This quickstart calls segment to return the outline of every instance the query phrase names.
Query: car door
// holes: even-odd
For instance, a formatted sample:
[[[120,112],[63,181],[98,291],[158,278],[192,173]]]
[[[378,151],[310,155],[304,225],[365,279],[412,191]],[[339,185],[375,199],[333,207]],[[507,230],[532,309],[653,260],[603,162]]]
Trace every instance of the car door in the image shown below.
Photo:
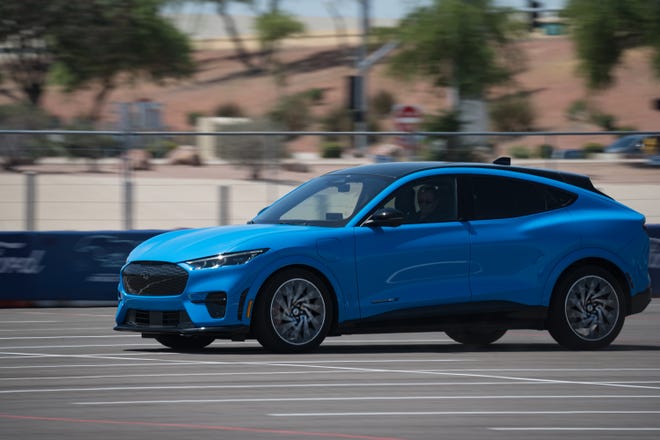
[[[424,178],[413,182],[396,191],[382,206],[396,208],[405,213],[411,219],[397,227],[378,226],[374,227],[361,226],[356,228],[356,266],[361,317],[371,317],[406,310],[405,316],[431,316],[439,311],[435,308],[452,303],[468,302],[470,298],[468,278],[469,258],[469,241],[467,229],[457,218],[456,178],[452,176]],[[446,198],[443,202],[445,217],[424,224],[415,219],[415,211],[420,209],[415,200],[404,202],[404,197],[412,197],[422,188],[432,185],[440,190],[441,185],[445,190],[448,182],[450,190],[441,192]]]
[[[572,245],[579,246],[579,236],[571,225],[563,208],[573,203],[574,195],[554,187],[522,179],[491,175],[463,176],[462,183],[472,202],[472,210],[466,223],[469,232],[470,248],[470,287],[473,301],[503,301],[538,306],[541,296],[541,292],[549,270],[556,262],[558,257]]]

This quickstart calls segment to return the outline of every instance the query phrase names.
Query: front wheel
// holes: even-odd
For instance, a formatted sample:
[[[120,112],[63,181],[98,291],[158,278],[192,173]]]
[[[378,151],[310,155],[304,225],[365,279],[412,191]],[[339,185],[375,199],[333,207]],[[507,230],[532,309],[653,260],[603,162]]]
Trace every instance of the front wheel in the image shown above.
[[[471,346],[486,346],[500,339],[505,334],[507,330],[502,328],[470,328],[466,327],[464,328],[453,329],[445,331],[445,332],[450,338],[459,343]]]
[[[267,281],[262,288],[255,304],[255,311],[253,319],[253,329],[256,337],[260,344],[271,351],[283,353],[296,353],[309,351],[319,346],[328,333],[333,315],[333,304],[326,283],[317,275],[310,271],[303,269],[288,269],[276,274]]]
[[[618,335],[623,325],[625,318],[625,299],[623,289],[618,281],[606,270],[598,266],[589,265],[573,270],[561,278],[554,291],[549,313],[549,331],[552,337],[561,345],[567,348],[585,350],[602,348],[608,346]]]

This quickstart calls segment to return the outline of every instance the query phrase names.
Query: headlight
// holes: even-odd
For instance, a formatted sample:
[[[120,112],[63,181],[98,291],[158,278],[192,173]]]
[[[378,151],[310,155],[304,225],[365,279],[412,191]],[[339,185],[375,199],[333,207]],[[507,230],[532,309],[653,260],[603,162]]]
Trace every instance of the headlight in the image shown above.
[[[255,250],[237,252],[227,253],[201,258],[183,262],[192,270],[207,269],[212,269],[224,266],[229,266],[245,264],[257,256],[267,251],[269,249],[259,249]]]

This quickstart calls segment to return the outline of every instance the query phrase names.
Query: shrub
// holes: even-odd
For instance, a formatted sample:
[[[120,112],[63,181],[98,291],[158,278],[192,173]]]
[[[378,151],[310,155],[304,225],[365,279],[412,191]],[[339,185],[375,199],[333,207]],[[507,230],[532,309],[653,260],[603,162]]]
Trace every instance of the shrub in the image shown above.
[[[33,163],[37,158],[58,152],[57,147],[46,135],[16,135],[0,136],[0,156],[3,168],[10,169],[20,165]],[[42,110],[28,105],[1,105],[0,110],[0,128],[7,129],[36,130],[51,129],[57,126],[58,122],[56,118]]]
[[[241,107],[235,103],[231,102],[229,103],[225,103],[220,105],[216,108],[215,115],[219,117],[245,117],[245,113]]]
[[[554,150],[553,146],[549,144],[542,144],[538,146],[538,156],[545,159],[551,158]]]
[[[118,156],[121,150],[119,140],[110,136],[94,134],[67,134],[62,139],[61,144],[71,157],[89,159],[90,170],[96,171],[97,167],[96,160],[106,157],[113,157]],[[93,122],[87,119],[79,119],[64,127],[68,130],[92,131],[96,128]]]
[[[391,113],[392,108],[396,103],[395,97],[390,92],[383,90],[379,90],[371,99],[369,109],[379,117],[381,118],[387,116]]]
[[[330,109],[320,121],[323,131],[335,132],[352,131],[352,121],[350,111],[341,106]],[[341,136],[334,135],[329,135],[325,136],[325,141],[339,141]]]
[[[328,142],[323,145],[322,150],[322,158],[341,158],[343,148],[340,143]]]
[[[312,116],[308,100],[303,95],[292,95],[281,98],[270,112],[269,115],[272,120],[282,126],[288,131],[304,131],[312,122]]]
[[[422,152],[423,157],[428,160],[464,161],[468,161],[472,160],[471,150],[462,146],[459,137],[453,136],[452,137],[438,138],[431,140],[425,144],[425,151]],[[425,117],[421,127],[423,131],[434,132],[456,132],[460,131],[462,125],[459,113],[450,111]]]
[[[313,104],[319,104],[323,101],[325,93],[324,89],[320,88],[312,88],[301,93],[300,95],[311,102]]]
[[[588,120],[590,113],[588,103],[584,100],[574,100],[569,106],[566,111],[566,118],[572,121],[583,122]]]
[[[204,117],[206,115],[202,112],[196,111],[192,111],[187,114],[187,122],[189,126],[194,127],[195,127],[197,123],[197,119],[201,117]]]
[[[584,145],[583,145],[582,149],[586,157],[593,155],[593,154],[602,153],[605,151],[605,146],[599,143],[592,142]]]
[[[616,117],[610,114],[599,112],[593,112],[590,116],[590,121],[601,128],[605,131],[615,131],[617,126],[616,121]]]
[[[145,150],[149,152],[153,158],[157,159],[164,158],[172,151],[178,147],[178,144],[172,140],[168,139],[154,139],[146,145]]]
[[[529,150],[526,146],[516,145],[518,146],[512,146],[509,150],[509,154],[514,158],[520,159],[524,159],[531,158],[532,156],[531,152]]]
[[[216,155],[226,159],[237,165],[248,168],[252,179],[256,180],[260,178],[262,170],[270,163],[274,162],[285,156],[286,152],[283,136],[267,136],[246,134],[241,135],[222,137],[217,137]],[[255,119],[245,123],[226,127],[227,131],[265,132],[281,131],[281,127],[266,119]]]
[[[535,114],[530,98],[525,94],[517,94],[501,98],[490,104],[490,118],[496,130],[506,132],[523,132],[532,130],[535,118]]]

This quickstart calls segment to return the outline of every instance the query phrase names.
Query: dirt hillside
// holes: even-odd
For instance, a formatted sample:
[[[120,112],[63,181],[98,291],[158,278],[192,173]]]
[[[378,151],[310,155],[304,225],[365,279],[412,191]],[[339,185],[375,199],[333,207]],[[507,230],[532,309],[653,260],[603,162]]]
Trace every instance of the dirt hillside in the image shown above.
[[[174,130],[191,130],[186,118],[192,111],[211,115],[218,106],[225,103],[236,103],[250,115],[259,115],[271,109],[279,96],[317,88],[324,90],[323,101],[312,108],[316,117],[325,114],[331,109],[346,102],[346,76],[354,73],[351,60],[346,57],[346,51],[334,46],[312,47],[291,47],[285,49],[280,56],[286,70],[286,85],[278,88],[270,73],[249,74],[229,50],[206,50],[195,53],[199,68],[195,76],[185,81],[158,85],[142,82],[124,85],[112,93],[103,113],[103,120],[109,127],[116,118],[116,102],[151,100],[163,103],[163,119],[168,128]],[[526,56],[526,68],[516,79],[521,88],[531,92],[536,113],[536,124],[539,130],[562,131],[593,131],[598,127],[570,122],[565,114],[570,104],[586,95],[583,82],[576,72],[577,66],[571,41],[565,36],[528,39],[519,43],[520,49]],[[602,111],[615,115],[619,124],[643,130],[660,130],[660,113],[651,107],[652,98],[660,98],[660,80],[655,79],[650,71],[648,51],[634,50],[627,53],[621,66],[616,69],[616,83],[614,87],[596,95],[595,99]],[[425,80],[408,83],[401,82],[386,75],[384,65],[376,65],[369,74],[368,88],[371,95],[382,89],[394,94],[400,103],[421,105],[426,112],[435,112],[446,107],[446,90],[432,87]],[[46,93],[44,103],[48,110],[64,118],[70,118],[89,111],[93,91],[82,91],[68,95],[51,86]],[[314,149],[318,140],[307,138],[296,143],[293,147],[300,150]],[[585,139],[562,138],[562,147],[575,147],[589,141]],[[384,120],[381,129],[391,129],[390,121]]]

